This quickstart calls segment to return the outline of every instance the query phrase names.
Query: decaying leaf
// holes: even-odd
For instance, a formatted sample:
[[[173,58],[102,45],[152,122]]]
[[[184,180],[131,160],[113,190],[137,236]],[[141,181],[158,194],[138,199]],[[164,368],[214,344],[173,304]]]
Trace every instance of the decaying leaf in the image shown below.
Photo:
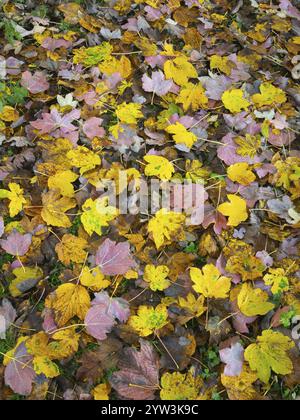
[[[119,364],[119,371],[114,373],[110,381],[111,386],[116,390],[121,397],[134,400],[150,400],[154,398],[154,393],[159,387],[159,379],[158,370],[159,372],[158,356],[151,344],[141,338],[140,343],[141,347],[139,352],[136,348],[126,348],[124,351],[124,355]]]

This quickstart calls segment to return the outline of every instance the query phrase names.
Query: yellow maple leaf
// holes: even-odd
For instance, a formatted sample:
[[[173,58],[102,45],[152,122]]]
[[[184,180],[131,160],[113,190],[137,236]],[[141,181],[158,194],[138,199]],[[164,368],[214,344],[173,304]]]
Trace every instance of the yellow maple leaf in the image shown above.
[[[251,344],[245,351],[245,359],[249,364],[252,370],[256,372],[261,381],[267,384],[271,375],[271,371],[274,371],[276,374],[285,375],[292,373],[293,369],[293,364],[288,354],[288,351],[295,347],[294,342],[288,337],[281,333],[270,330],[266,330],[257,338],[257,342],[255,344]]]
[[[211,70],[212,70],[216,69],[224,73],[228,76],[230,75],[232,70],[234,66],[232,62],[225,56],[224,57],[216,55],[212,55],[210,59],[210,66]]]
[[[49,356],[51,359],[55,359],[60,360],[71,356],[78,351],[79,344],[80,334],[76,333],[76,327],[72,328],[59,331],[53,334],[52,338],[57,341],[52,341],[48,346]]]
[[[86,253],[85,249],[87,246],[87,242],[84,238],[80,238],[71,234],[65,234],[62,238],[61,242],[56,245],[55,250],[57,253],[59,259],[63,264],[68,265],[72,262],[77,263],[83,263],[86,258]]]
[[[252,96],[252,101],[259,107],[267,106],[268,105],[281,104],[286,102],[287,98],[285,92],[279,88],[275,87],[275,86],[268,82],[267,82],[260,84],[260,93]]]
[[[179,56],[172,60],[167,60],[164,65],[164,72],[167,79],[173,79],[175,83],[179,85],[179,86],[183,86],[187,84],[190,78],[197,78],[198,74],[194,66],[189,62],[187,57],[183,56]]]
[[[161,304],[155,308],[148,306],[143,305],[139,306],[137,314],[130,317],[128,321],[128,325],[134,330],[142,337],[145,337],[157,332],[159,330],[168,324],[168,312],[166,306]]]
[[[228,296],[231,286],[231,279],[221,275],[220,271],[212,264],[207,264],[201,270],[197,268],[191,268],[190,272],[191,278],[194,284],[193,288],[196,292],[201,294],[208,298],[224,299]]]
[[[10,217],[14,217],[19,214],[22,210],[23,209],[23,205],[26,204],[26,200],[24,197],[24,191],[18,184],[14,183],[9,183],[8,187],[9,189],[10,190],[0,189],[0,199],[6,199],[10,200],[9,207],[9,209]]]
[[[38,375],[43,374],[48,378],[54,378],[60,375],[60,371],[57,365],[46,356],[38,356],[33,358],[33,366],[34,370]]]
[[[253,136],[248,133],[246,133],[245,137],[237,136],[239,137],[234,138],[234,142],[239,146],[236,151],[237,154],[244,157],[244,156],[248,156],[249,157],[254,158],[261,146],[261,139],[260,135]]]
[[[76,181],[78,177],[75,173],[69,170],[65,171],[60,171],[53,175],[48,178],[48,185],[49,189],[58,189],[60,192],[62,196],[73,198],[75,193],[73,184],[72,183]]]
[[[39,332],[30,337],[26,342],[26,346],[28,353],[36,357],[46,357],[50,360],[61,360],[74,354],[78,349],[80,335],[75,332],[76,327],[68,329],[62,330],[55,333],[50,336],[43,332]],[[50,340],[56,340],[51,342]]]
[[[223,385],[226,389],[228,396],[230,400],[258,400],[260,396],[253,386],[253,385],[258,379],[257,374],[251,371],[249,367],[245,366],[242,372],[239,376],[227,376],[223,374],[221,376],[221,381]]]
[[[67,211],[75,207],[77,202],[73,199],[68,197],[62,197],[57,189],[52,190],[42,195],[43,208],[41,212],[41,216],[48,225],[67,228],[71,227],[71,223],[69,217],[64,213]]]
[[[19,114],[16,109],[10,106],[4,106],[1,112],[0,113],[0,120],[7,122],[13,122],[18,120],[19,116]]]
[[[101,72],[105,74],[106,76],[110,76],[115,73],[119,73],[124,79],[128,78],[131,74],[132,70],[131,61],[126,56],[122,56],[119,60],[115,57],[110,55],[109,59],[108,59],[103,62],[98,66]]]
[[[269,273],[264,276],[264,281],[266,285],[271,286],[271,290],[273,294],[275,294],[285,292],[289,290],[289,280],[287,276],[286,278],[285,271],[285,270],[281,268],[274,269],[270,268]]]
[[[262,277],[263,273],[265,270],[265,266],[260,259],[255,256],[250,254],[245,250],[243,252],[239,252],[235,255],[231,256],[227,261],[226,267],[226,271],[232,273],[241,275],[243,281],[251,280],[255,280]]]
[[[53,357],[52,358],[49,349],[48,345],[50,337],[45,333],[39,332],[29,337],[25,344],[27,350],[29,354],[33,356],[33,365],[34,369],[37,374],[44,374],[46,377],[51,378],[57,377],[60,374],[58,366],[52,361]]]
[[[254,289],[250,283],[244,283],[238,296],[238,306],[242,313],[247,316],[251,317],[259,315],[264,315],[274,309],[275,305],[269,302],[269,298],[268,293],[258,288]]]
[[[34,356],[38,357],[47,356],[48,354],[48,350],[49,336],[43,331],[41,331],[35,334],[34,333],[31,337],[30,336],[26,342],[26,346],[28,353]]]
[[[102,234],[102,228],[109,226],[109,222],[115,219],[119,214],[118,209],[112,206],[109,206],[109,197],[104,197],[95,200],[89,199],[84,203],[82,207],[83,213],[81,216],[81,221],[87,233],[90,235],[94,232],[101,236]]]
[[[203,163],[197,160],[192,160],[187,159],[185,164],[186,176],[187,179],[190,179],[195,183],[200,180],[204,180],[210,176],[211,171],[204,167],[203,168]]]
[[[173,212],[169,212],[165,209],[160,209],[156,214],[150,221],[148,225],[148,232],[152,233],[155,244],[157,249],[161,248],[164,244],[169,243],[175,240],[180,240],[180,238],[183,238],[183,225],[186,219],[185,215]]]
[[[188,148],[192,148],[194,144],[197,140],[197,136],[193,133],[188,131],[182,123],[176,122],[176,124],[169,125],[166,129],[168,133],[173,135],[173,140],[174,140],[176,144],[183,144],[187,146]]]
[[[76,167],[80,168],[80,173],[81,175],[88,171],[93,169],[101,164],[101,160],[99,156],[95,153],[84,146],[78,146],[76,149],[72,150],[67,153],[67,157],[70,161],[73,166]]]
[[[76,64],[83,64],[87,67],[91,67],[97,65],[103,61],[108,59],[111,55],[113,48],[108,42],[101,43],[103,44],[92,47],[87,48],[83,47],[73,50],[74,54],[73,61]]]
[[[109,394],[111,390],[111,388],[109,384],[107,383],[101,383],[94,388],[91,393],[95,401],[96,400],[109,400]]]
[[[151,290],[156,291],[162,291],[169,287],[171,284],[167,277],[168,277],[170,271],[168,267],[166,266],[159,266],[155,267],[154,265],[147,265],[145,268],[144,277],[144,281],[145,281],[150,284],[149,285]]]
[[[186,297],[187,298],[179,297],[178,298],[178,303],[180,307],[191,313],[195,317],[200,317],[207,309],[208,308],[204,306],[205,299],[204,295],[200,295],[196,300],[196,298],[193,293],[189,293]]]
[[[84,267],[81,274],[80,279],[81,284],[84,286],[89,288],[94,291],[99,291],[108,287],[111,283],[111,281],[105,278],[99,267],[97,267],[91,270],[87,267]]]
[[[18,267],[12,271],[15,277],[11,282],[9,286],[9,289],[12,296],[15,297],[21,296],[24,292],[35,286],[43,277],[43,270],[38,267]]]
[[[218,211],[225,216],[229,216],[228,223],[227,221],[228,226],[232,226],[236,227],[242,222],[246,221],[248,218],[247,205],[245,200],[238,196],[232,194],[228,194],[229,203],[224,203],[218,206]]]
[[[242,111],[243,109],[246,110],[249,108],[250,104],[243,96],[244,94],[242,90],[240,89],[232,89],[224,92],[222,96],[222,101],[226,109],[227,109],[232,113],[238,113]]]
[[[131,124],[137,124],[137,119],[142,118],[143,118],[143,114],[141,111],[142,105],[137,103],[128,103],[124,102],[116,107],[116,115],[118,118],[122,123]]]
[[[228,167],[227,172],[229,179],[234,182],[238,182],[240,184],[246,186],[250,184],[256,180],[256,176],[255,175],[252,171],[248,163],[244,162],[240,162],[232,165]]]
[[[196,376],[190,371],[187,373],[174,372],[170,373],[168,372],[163,374],[161,378],[161,387],[160,396],[161,400],[196,400],[198,396],[203,385],[203,381],[200,375]]]
[[[45,304],[46,304],[46,307],[53,310],[56,324],[60,327],[64,326],[67,322],[75,316],[78,316],[79,320],[84,320],[85,316],[87,312],[90,308],[90,297],[86,289],[80,285],[76,285],[71,283],[67,283],[59,286],[54,293],[47,297]]]
[[[208,103],[208,99],[205,95],[205,90],[201,83],[196,84],[188,83],[184,86],[183,86],[177,98],[176,99],[176,103],[180,103],[184,105],[183,106],[184,111],[187,111],[190,107],[194,112],[202,108],[205,108]]]
[[[162,180],[162,181],[166,181],[170,180],[175,171],[173,164],[163,157],[154,155],[146,155],[148,156],[144,156],[144,160],[149,164],[145,167],[145,175],[148,176],[156,176]]]

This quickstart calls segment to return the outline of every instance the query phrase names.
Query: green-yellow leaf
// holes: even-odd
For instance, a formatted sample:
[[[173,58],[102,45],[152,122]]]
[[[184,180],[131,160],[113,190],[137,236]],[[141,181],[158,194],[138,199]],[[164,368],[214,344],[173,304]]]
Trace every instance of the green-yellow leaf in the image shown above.
[[[251,344],[245,351],[245,358],[249,363],[252,370],[257,372],[259,379],[266,384],[268,383],[271,375],[271,371],[274,371],[276,374],[285,375],[292,373],[293,369],[293,364],[287,352],[296,346],[291,339],[281,333],[270,330],[266,330],[257,338],[257,342],[255,344]]]

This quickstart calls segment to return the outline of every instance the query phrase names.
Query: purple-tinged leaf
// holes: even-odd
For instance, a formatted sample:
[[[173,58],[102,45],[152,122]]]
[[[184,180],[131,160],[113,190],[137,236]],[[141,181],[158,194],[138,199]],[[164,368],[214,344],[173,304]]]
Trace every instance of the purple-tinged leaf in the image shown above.
[[[220,358],[222,362],[226,364],[224,371],[225,376],[238,376],[241,374],[243,366],[244,360],[244,350],[243,346],[239,343],[236,343],[230,347],[220,350]]]
[[[120,370],[112,375],[110,383],[122,398],[134,400],[153,400],[155,390],[159,388],[159,358],[152,345],[148,342],[141,339],[140,342],[141,346],[140,351],[134,348],[128,348],[124,350],[124,356],[119,365]]]
[[[143,85],[143,89],[147,92],[152,92],[159,96],[163,96],[167,94],[171,89],[173,85],[173,81],[171,80],[166,80],[164,75],[161,70],[154,72],[153,71],[151,79],[147,74],[144,74],[143,79],[142,77]]]
[[[16,256],[24,256],[28,251],[30,247],[32,240],[32,235],[30,234],[21,235],[18,231],[14,230],[7,238],[6,240],[0,240],[0,244],[2,248],[3,249],[9,254]]]
[[[6,335],[6,332],[10,326],[15,320],[17,315],[16,311],[12,305],[9,300],[3,298],[2,305],[0,305],[0,339],[5,339]]]
[[[95,294],[95,299],[90,303],[93,305],[105,305],[107,313],[111,316],[118,319],[121,322],[126,322],[130,315],[130,311],[128,302],[122,298],[110,298],[107,292],[101,292]]]
[[[29,71],[26,71],[22,74],[21,85],[25,88],[31,93],[34,94],[45,92],[50,86],[44,73],[38,71],[32,75]]]
[[[85,318],[85,323],[87,332],[93,337],[99,340],[105,340],[107,337],[107,335],[111,330],[115,324],[114,318],[110,315],[106,313],[106,305],[94,305],[88,312]]]
[[[17,348],[13,357],[13,360],[10,361],[6,367],[4,376],[5,380],[5,384],[9,386],[15,393],[26,396],[30,395],[32,388],[32,384],[36,376],[36,375],[32,367],[32,357],[27,352],[24,342],[22,342]]]
[[[96,263],[100,268],[104,275],[123,275],[136,265],[135,264],[130,253],[130,246],[128,242],[117,243],[107,239],[98,249],[95,259]]]
[[[129,305],[127,301],[121,298],[110,298],[106,292],[103,292],[95,294],[95,298],[92,302],[92,307],[88,312],[85,318],[85,323],[87,331],[90,335],[99,340],[105,340],[107,337],[107,335],[111,330],[115,324],[117,319],[121,322],[126,322],[130,315]]]
[[[3,234],[5,229],[4,220],[2,216],[0,216],[0,236],[1,238]]]
[[[91,140],[95,137],[100,137],[100,138],[105,136],[105,131],[103,127],[101,127],[103,120],[100,118],[94,117],[90,117],[83,125],[83,131],[86,136]]]

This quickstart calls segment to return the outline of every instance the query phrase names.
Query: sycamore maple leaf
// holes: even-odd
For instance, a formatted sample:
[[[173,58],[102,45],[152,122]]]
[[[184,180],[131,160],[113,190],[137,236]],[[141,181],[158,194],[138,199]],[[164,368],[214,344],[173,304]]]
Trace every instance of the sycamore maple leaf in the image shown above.
[[[103,228],[108,226],[110,221],[114,220],[119,214],[118,209],[109,205],[109,201],[108,197],[106,197],[93,200],[90,198],[84,203],[82,207],[83,213],[81,216],[81,220],[85,230],[90,236],[94,232],[101,236]]]
[[[56,137],[68,137],[68,134],[76,131],[77,127],[72,124],[73,121],[79,119],[81,113],[80,110],[73,110],[67,114],[63,115],[63,116],[58,112],[56,108],[52,108],[50,113],[43,113],[42,118],[35,121],[31,122],[32,127],[38,130],[41,135],[46,134],[50,134]]]
[[[296,346],[291,339],[279,332],[275,332],[271,330],[266,330],[257,338],[257,342],[255,344],[251,344],[245,351],[245,358],[249,363],[250,366],[253,371],[257,372],[259,379],[265,383],[268,383],[272,369],[276,374],[285,375],[290,374],[293,369],[293,364],[287,352]]]
[[[119,364],[119,371],[114,373],[110,379],[110,383],[120,396],[120,397],[135,400],[152,400],[154,397],[154,393],[159,387],[159,361],[158,356],[153,346],[148,342],[141,339],[140,342],[140,352],[135,348],[127,348],[124,350],[124,354]]]
[[[7,199],[10,201],[9,206],[9,212],[11,217],[15,217],[17,215],[22,211],[24,203],[25,204],[26,204],[26,200],[24,196],[24,191],[18,184],[14,183],[9,183],[8,188],[10,189],[8,190],[0,189],[0,199]]]
[[[245,200],[238,196],[229,193],[228,198],[230,202],[231,203],[226,203],[219,205],[218,210],[219,212],[225,216],[229,216],[228,223],[226,223],[230,226],[237,226],[242,222],[246,221],[248,218],[247,205]]]
[[[129,306],[127,301],[121,298],[110,298],[106,292],[101,292],[95,295],[95,299],[91,302],[92,305],[85,317],[85,322],[87,333],[99,340],[105,340],[108,334],[116,323],[116,318],[121,322],[126,322],[130,314]]]
[[[80,285],[70,284],[72,283],[67,283],[58,287],[53,294],[48,296],[46,300],[46,307],[53,310],[56,324],[60,327],[64,326],[66,323],[76,315],[83,321],[90,307],[90,297],[86,289]]]
[[[183,225],[186,219],[185,215],[173,212],[169,212],[165,209],[160,209],[156,214],[154,218],[149,222],[148,227],[148,232],[152,234],[157,249],[161,248],[165,244],[171,242],[175,240],[180,240],[183,234]]]
[[[163,157],[154,155],[146,155],[148,156],[144,156],[144,160],[148,163],[146,167],[145,168],[145,175],[148,176],[156,176],[162,180],[162,181],[166,181],[170,180],[175,171],[173,164]]]
[[[37,72],[32,75],[29,71],[25,71],[22,75],[21,85],[29,91],[30,93],[35,94],[43,92],[47,90],[50,86],[47,80],[47,79],[46,75],[42,72]]]
[[[145,73],[142,79],[143,83],[143,89],[147,92],[152,92],[157,95],[159,96],[163,96],[167,94],[169,92],[173,85],[173,81],[171,80],[166,80],[163,73],[159,70],[160,71],[153,72],[151,78],[146,74]]]
[[[201,271],[199,268],[191,268],[191,278],[194,284],[193,289],[197,292],[203,295],[208,298],[226,298],[230,290],[231,285],[231,281],[228,277],[222,276],[218,269],[212,264],[206,264]]]
[[[119,275],[127,273],[127,272],[136,265],[132,258],[130,251],[130,244],[127,242],[117,243],[107,239],[98,249],[95,257],[95,261],[101,270],[104,275]]]

